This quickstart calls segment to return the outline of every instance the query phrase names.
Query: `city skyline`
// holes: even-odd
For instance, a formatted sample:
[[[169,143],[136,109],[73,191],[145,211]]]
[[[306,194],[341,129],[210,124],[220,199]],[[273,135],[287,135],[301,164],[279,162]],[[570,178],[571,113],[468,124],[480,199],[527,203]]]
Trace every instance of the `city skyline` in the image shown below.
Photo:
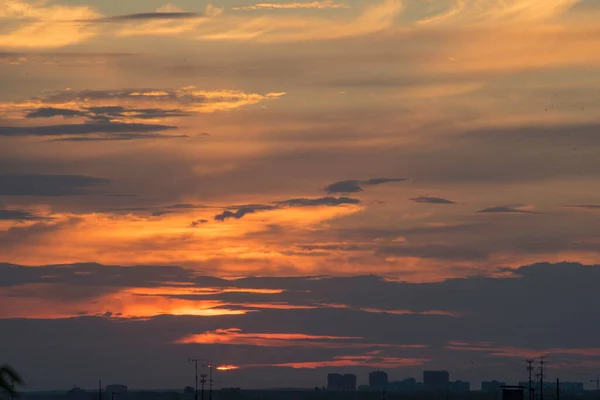
[[[507,277],[472,277],[425,284],[399,282],[373,276],[352,277],[240,278],[235,280],[193,275],[188,269],[173,267],[115,267],[92,264],[33,268],[0,264],[0,281],[9,296],[0,311],[0,342],[11,344],[3,348],[4,358],[25,375],[33,388],[94,384],[98,378],[127,381],[133,387],[182,387],[193,374],[188,358],[204,359],[215,366],[218,377],[231,385],[252,388],[277,386],[311,387],[322,381],[327,372],[365,373],[380,368],[392,376],[419,376],[422,369],[447,369],[456,380],[476,382],[493,379],[515,382],[526,380],[525,359],[548,355],[548,380],[560,376],[563,380],[587,382],[596,376],[594,362],[598,356],[594,316],[598,295],[596,288],[600,267],[574,264],[540,264],[522,268]],[[581,310],[569,320],[554,311],[561,306]],[[578,347],[564,347],[564,336],[577,333]],[[532,314],[544,323],[542,336]],[[26,289],[45,286],[44,295]],[[65,370],[48,369],[54,362],[64,366]],[[545,298],[542,303],[523,300],[531,298]],[[74,349],[87,349],[82,359]],[[112,359],[123,359],[124,365],[108,362]],[[34,354],[38,363],[28,361]],[[554,291],[559,285],[563,288],[559,294]],[[270,383],[275,376],[279,385]]]
[[[591,0],[0,0],[0,364],[14,368],[26,382],[25,390],[96,386],[99,379],[140,389],[183,388],[194,378],[195,364],[211,363],[215,387],[232,386],[247,388],[324,386],[328,373],[356,374],[364,382],[371,370],[383,369],[391,377],[419,377],[422,370],[448,370],[455,389],[493,378],[514,383],[528,379],[524,360],[548,355],[545,375],[591,386],[600,373],[600,184],[600,1]]]

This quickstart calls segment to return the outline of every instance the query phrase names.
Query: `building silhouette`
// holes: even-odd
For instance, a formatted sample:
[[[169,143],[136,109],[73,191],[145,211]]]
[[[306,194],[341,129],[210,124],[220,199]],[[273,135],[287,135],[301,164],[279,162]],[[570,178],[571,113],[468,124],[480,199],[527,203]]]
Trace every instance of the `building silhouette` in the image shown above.
[[[387,373],[383,371],[378,370],[369,373],[369,386],[373,388],[384,388],[389,385],[388,384],[388,377]]]
[[[504,385],[505,387],[506,383],[504,382],[499,381],[495,380],[491,380],[493,381],[482,381],[481,384],[481,390],[485,392],[496,392],[501,390]]]
[[[348,374],[330,373],[327,377],[327,389],[330,391],[356,391],[357,380],[356,375],[352,374]]]
[[[352,374],[344,374],[343,377],[343,383],[344,391],[355,391],[357,387],[357,379],[356,375]]]
[[[502,400],[524,400],[524,391],[525,387],[523,386],[503,386],[502,389]]]
[[[470,391],[470,382],[463,381],[459,380],[451,382],[448,383],[448,389],[450,392],[459,393],[465,393]]]
[[[560,393],[564,394],[577,396],[581,395],[585,393],[584,382],[560,382],[559,385]],[[545,396],[546,394],[554,396],[556,392],[556,382],[549,382],[545,381],[543,384],[543,389]],[[539,383],[533,383],[533,388],[537,393],[539,390]],[[528,387],[528,382],[519,382],[520,386]]]
[[[423,371],[423,380],[424,386],[426,390],[441,391],[445,391],[448,389],[449,381],[449,375],[448,371],[433,371]]]
[[[416,379],[411,377],[412,378],[408,378],[401,380],[403,381],[397,381],[393,382],[391,386],[393,387],[393,389],[398,391],[405,392],[413,392],[423,388],[421,384],[417,383]]]

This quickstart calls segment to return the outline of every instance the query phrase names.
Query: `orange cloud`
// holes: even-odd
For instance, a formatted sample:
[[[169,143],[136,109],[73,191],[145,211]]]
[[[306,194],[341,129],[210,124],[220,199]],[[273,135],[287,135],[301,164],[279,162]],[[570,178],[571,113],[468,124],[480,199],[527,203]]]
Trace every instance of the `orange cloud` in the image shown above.
[[[454,0],[450,1],[444,0],[443,3],[449,4],[445,9],[416,22],[422,25],[445,24],[460,24],[464,25],[487,24],[517,24],[547,21],[559,16],[581,0]],[[443,2],[438,0],[437,4]]]
[[[111,293],[85,296],[73,299],[68,297],[64,300],[50,294],[56,291],[71,292],[70,287],[52,284],[29,284],[5,288],[0,288],[0,298],[5,306],[0,309],[0,318],[34,318],[47,319],[68,318],[81,315],[104,315],[116,318],[144,318],[162,315],[216,316],[225,315],[241,315],[256,311],[249,308],[244,309],[228,308],[227,303],[216,300],[189,300],[150,295],[142,296],[131,293],[129,289],[121,289]],[[19,301],[7,301],[15,296],[19,296]]]
[[[120,29],[116,33],[117,36],[146,36],[161,35],[165,36],[172,35],[176,35],[196,30],[201,25],[207,22],[211,19],[219,15],[223,10],[208,3],[201,18],[155,20],[141,23],[129,21],[126,26]],[[160,13],[172,13],[183,12],[184,10],[172,4],[168,4],[155,10]]]
[[[336,3],[335,0],[324,0],[322,1],[317,1],[306,3],[299,2],[287,3],[260,3],[255,5],[242,7],[235,7],[231,10],[242,10],[246,11],[251,10],[278,9],[332,9],[349,8],[349,6],[344,4]]]
[[[176,341],[177,344],[219,344],[260,346],[269,347],[304,347],[327,348],[335,349],[340,348],[367,348],[380,347],[413,349],[424,349],[428,347],[424,345],[412,344],[401,345],[391,344],[377,344],[361,342],[365,338],[359,337],[313,335],[293,333],[244,333],[241,329],[233,328],[228,329],[218,329],[214,331],[209,331],[199,334],[194,334],[186,336]]]
[[[275,347],[308,347],[312,346],[319,347],[326,347],[330,344],[335,344],[324,342],[326,341],[357,340],[361,337],[325,336],[289,333],[243,333],[240,329],[234,328],[230,329],[220,329],[213,331],[209,331],[199,334],[189,335],[175,342],[179,344],[221,344],[244,345]]]
[[[192,287],[180,287],[166,286],[164,287],[138,288],[133,288],[127,289],[128,293],[140,295],[170,296],[193,295],[216,295],[226,293],[240,293],[263,294],[279,294],[285,291],[282,289],[266,289],[246,288],[226,287],[228,288],[212,287],[213,288],[207,287],[202,288]]]
[[[175,89],[152,89],[136,90],[132,89],[100,90],[86,90],[78,91],[72,90],[46,91],[40,96],[22,101],[0,103],[0,115],[6,118],[17,119],[24,119],[27,114],[38,109],[51,108],[80,113],[82,116],[74,116],[74,120],[80,119],[88,113],[90,109],[117,106],[126,108],[122,114],[111,116],[111,122],[160,122],[169,117],[158,117],[153,119],[143,118],[136,118],[137,114],[135,110],[150,108],[160,110],[179,110],[175,115],[179,115],[183,112],[190,113],[209,113],[232,110],[269,101],[274,101],[284,96],[286,92],[260,94],[256,93],[248,93],[236,90],[202,90],[193,85]],[[29,118],[28,123],[33,123]]]
[[[102,16],[87,6],[52,5],[47,2],[34,2],[22,0],[3,0],[0,6],[0,17],[3,21],[2,30],[0,37],[0,47],[11,48],[57,48],[78,43],[86,40],[95,35],[94,27],[87,26],[76,21],[84,19],[93,19]]]
[[[364,355],[350,356],[343,356],[335,357],[331,360],[319,361],[297,362],[274,364],[273,366],[294,368],[295,369],[312,369],[326,367],[352,367],[357,366],[379,368],[394,368],[419,366],[424,364],[430,360],[423,358],[379,357],[369,354]]]
[[[240,368],[239,366],[231,365],[220,365],[222,366],[217,366],[215,370],[224,371],[236,370]]]
[[[290,42],[310,40],[331,39],[359,36],[381,32],[393,26],[403,9],[402,3],[398,0],[384,0],[379,3],[372,5],[363,11],[355,20],[351,21],[310,17],[289,17],[285,18],[271,17],[262,17],[249,19],[236,16],[228,17],[224,16],[209,26],[198,35],[198,39],[207,40],[255,40],[263,42]]]
[[[435,310],[417,311],[406,309],[390,309],[368,308],[356,308],[346,304],[320,303],[319,306],[330,308],[335,308],[354,309],[365,312],[372,313],[380,313],[398,315],[434,315],[454,317],[460,317],[461,315],[459,312],[442,310]]]
[[[527,357],[532,358],[547,355],[572,355],[590,357],[595,357],[600,356],[600,348],[559,348],[535,349],[520,348],[509,346],[501,346],[494,343],[486,342],[480,342],[472,343],[456,341],[450,341],[446,347],[447,349],[459,351],[477,351],[488,352],[490,356],[499,357],[516,357],[520,358]]]

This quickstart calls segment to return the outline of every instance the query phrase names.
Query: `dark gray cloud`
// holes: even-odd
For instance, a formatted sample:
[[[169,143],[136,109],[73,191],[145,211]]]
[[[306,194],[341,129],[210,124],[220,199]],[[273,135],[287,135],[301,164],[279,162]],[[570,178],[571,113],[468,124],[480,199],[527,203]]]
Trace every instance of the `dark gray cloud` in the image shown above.
[[[239,219],[243,218],[245,215],[261,211],[267,211],[290,207],[305,207],[328,206],[334,207],[346,204],[360,204],[360,200],[346,197],[324,197],[314,199],[302,198],[292,199],[276,202],[271,205],[249,205],[228,207],[231,209],[230,210],[226,210],[215,216],[215,220],[222,221],[230,218]]]
[[[505,214],[533,214],[537,215],[542,213],[532,211],[524,210],[520,208],[519,209],[520,205],[509,205],[505,206],[499,206],[487,208],[477,211],[477,213],[487,213],[494,214],[492,213]]]
[[[191,227],[197,227],[201,225],[209,222],[208,220],[204,219],[200,219],[195,221],[194,220],[191,224]]]
[[[164,206],[161,208],[170,209],[180,209],[184,210],[191,209],[198,209],[213,208],[210,206],[203,205],[199,204],[175,204],[171,205]]]
[[[443,198],[438,197],[420,196],[420,197],[409,199],[411,200],[418,203],[439,204],[457,204],[457,203],[451,200]]]
[[[128,119],[132,118],[147,119],[177,117],[189,116],[190,114],[179,109],[141,108],[131,108],[119,106],[106,106],[102,107],[90,107],[86,109],[88,111],[87,116],[91,119],[112,121],[114,119]]]
[[[363,190],[362,186],[376,185],[393,182],[401,182],[409,180],[405,178],[374,178],[367,180],[362,181],[356,180],[348,180],[336,182],[329,185],[324,188],[327,193],[352,193],[364,191]]]
[[[93,263],[82,263],[44,266],[39,268],[33,268],[4,263],[0,263],[0,286],[13,286],[25,284],[46,282],[50,283],[101,287],[108,286],[124,287],[153,286],[161,286],[166,281],[183,281],[190,282],[194,280],[194,273],[181,267],[159,266],[120,266],[104,265]],[[211,285],[219,283],[219,279],[208,279]]]
[[[102,136],[75,136],[48,140],[52,142],[92,142],[115,141],[147,140],[156,139],[180,139],[191,138],[187,135],[168,135],[145,133],[121,133],[117,134],[113,134]]]
[[[93,123],[57,125],[23,127],[9,126],[0,126],[0,136],[54,136],[77,135],[100,134],[137,133],[142,133],[163,131],[177,129],[177,127],[157,124],[127,123],[108,122],[100,123]]]
[[[471,247],[467,247],[438,244],[431,244],[416,246],[408,244],[401,244],[393,246],[385,246],[378,249],[377,253],[381,255],[390,255],[408,257],[431,258],[436,259],[457,260],[484,260],[488,258],[488,254],[484,251]]]
[[[120,15],[102,18],[78,20],[78,22],[108,23],[117,22],[142,21],[159,20],[168,20],[195,19],[204,17],[204,14],[192,12],[149,12],[147,13],[139,13]]]
[[[346,197],[324,197],[322,198],[313,199],[301,198],[293,199],[282,201],[276,203],[282,206],[293,207],[300,207],[323,206],[337,206],[345,204],[360,204],[360,200]]]
[[[0,209],[0,220],[11,220],[18,221],[37,220],[41,220],[46,219],[35,214],[29,211],[24,210],[4,209]]]
[[[78,175],[55,175],[21,174],[2,174],[0,177],[0,195],[7,196],[60,196],[79,195],[93,193],[93,190],[99,186],[109,183],[109,180],[100,178]]]
[[[235,211],[226,210],[219,214],[215,215],[214,219],[218,221],[224,221],[231,218],[236,219],[242,219],[245,215],[262,211],[267,211],[276,209],[276,206],[262,205],[248,205],[240,208]]]
[[[37,118],[49,118],[57,116],[68,117],[84,116],[87,114],[81,111],[69,109],[65,109],[50,107],[42,107],[28,113],[25,117],[30,119]]]

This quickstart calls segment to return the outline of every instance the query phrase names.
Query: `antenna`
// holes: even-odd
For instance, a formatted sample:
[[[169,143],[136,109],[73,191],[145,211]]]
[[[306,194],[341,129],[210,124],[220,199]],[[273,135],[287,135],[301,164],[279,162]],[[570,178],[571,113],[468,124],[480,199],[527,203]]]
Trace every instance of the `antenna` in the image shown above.
[[[204,400],[204,389],[206,381],[207,374],[201,374],[201,400]]]
[[[213,365],[209,363],[210,364],[204,364],[203,366],[208,368],[209,370],[209,400],[212,400],[213,383],[212,374],[213,369]]]
[[[533,359],[527,359],[526,361],[527,365],[528,377],[528,382],[529,400],[534,400],[533,398],[532,377],[532,373],[534,369],[533,365],[532,365],[534,361]]]
[[[195,359],[189,358],[188,361],[189,363],[193,363],[195,367],[195,393],[194,400],[198,400],[198,361],[202,361],[202,359]]]
[[[543,400],[544,398],[543,388],[544,380],[544,366],[545,362],[544,360],[545,356],[541,355],[543,356],[540,356],[540,400]]]

